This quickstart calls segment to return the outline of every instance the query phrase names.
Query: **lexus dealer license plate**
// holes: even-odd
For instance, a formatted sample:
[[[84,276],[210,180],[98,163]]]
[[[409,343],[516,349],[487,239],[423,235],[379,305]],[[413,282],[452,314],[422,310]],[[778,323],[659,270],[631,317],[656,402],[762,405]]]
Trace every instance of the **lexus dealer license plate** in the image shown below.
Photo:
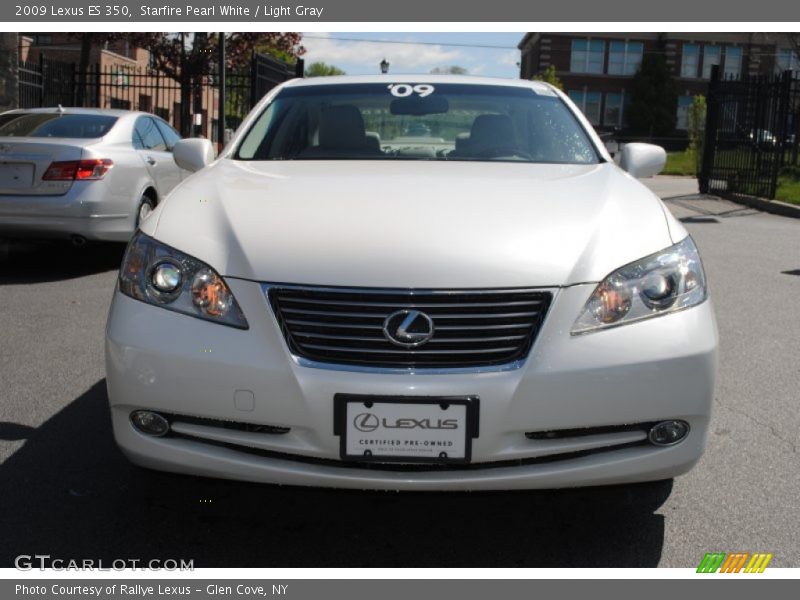
[[[470,461],[472,439],[478,435],[478,397],[385,397],[336,394],[335,399],[335,434],[340,436],[341,459],[380,462],[427,463],[466,463]]]

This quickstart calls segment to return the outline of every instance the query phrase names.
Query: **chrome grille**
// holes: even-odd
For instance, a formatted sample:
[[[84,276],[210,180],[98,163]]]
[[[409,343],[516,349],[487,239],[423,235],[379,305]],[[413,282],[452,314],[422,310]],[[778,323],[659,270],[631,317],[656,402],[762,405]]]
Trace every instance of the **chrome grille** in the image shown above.
[[[508,364],[524,358],[530,349],[551,300],[551,293],[539,290],[455,290],[451,291],[348,289],[289,286],[268,286],[268,297],[291,352],[297,356],[319,362],[368,367],[411,368],[465,368]],[[434,333],[431,339],[419,347],[403,348],[391,343],[382,331],[387,317],[398,310],[421,310],[433,320]]]

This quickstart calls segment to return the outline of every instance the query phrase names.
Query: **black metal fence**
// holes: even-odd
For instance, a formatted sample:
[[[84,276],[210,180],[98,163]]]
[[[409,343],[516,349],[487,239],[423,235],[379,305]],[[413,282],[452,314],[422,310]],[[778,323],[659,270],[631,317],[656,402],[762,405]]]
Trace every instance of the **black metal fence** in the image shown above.
[[[139,110],[156,114],[171,124],[185,136],[202,135],[217,142],[218,132],[220,75],[215,71],[200,73],[183,72],[166,73],[153,68],[90,65],[85,71],[78,70],[76,65],[41,58],[37,61],[19,63],[19,106],[23,108],[46,107],[59,105]],[[302,75],[303,64],[301,59],[297,65],[288,65],[267,55],[255,54],[248,69],[225,71],[225,123],[229,130],[235,129],[252,108],[266,93],[277,85],[291,78]]]
[[[721,195],[745,195],[774,199],[780,175],[785,171],[796,171],[798,167],[798,150],[800,146],[800,75],[791,71],[768,77],[764,76],[746,79],[725,80],[720,78],[719,69],[715,66],[712,71],[707,102],[707,114],[700,187],[701,191]]]
[[[18,70],[19,80],[19,96],[18,100],[20,108],[30,108],[46,106],[70,106],[73,102],[73,93],[75,77],[75,70],[74,65],[46,59],[40,56],[39,60],[33,61],[20,62]]]

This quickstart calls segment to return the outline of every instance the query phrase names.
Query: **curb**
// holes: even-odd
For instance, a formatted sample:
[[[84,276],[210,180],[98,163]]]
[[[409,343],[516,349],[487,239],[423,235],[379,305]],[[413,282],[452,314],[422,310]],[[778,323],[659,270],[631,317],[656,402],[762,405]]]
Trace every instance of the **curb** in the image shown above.
[[[736,203],[744,205],[765,212],[787,217],[800,218],[800,205],[795,205],[775,200],[765,200],[760,198],[748,196],[732,196],[722,196],[727,199]]]

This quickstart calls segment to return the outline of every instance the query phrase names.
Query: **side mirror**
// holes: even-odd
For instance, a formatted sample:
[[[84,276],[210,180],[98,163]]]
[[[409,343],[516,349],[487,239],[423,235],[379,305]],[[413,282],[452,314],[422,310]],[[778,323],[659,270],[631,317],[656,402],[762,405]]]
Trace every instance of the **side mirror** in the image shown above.
[[[627,143],[622,149],[620,155],[620,167],[636,178],[644,178],[656,175],[663,170],[666,162],[666,153],[663,147],[650,144],[642,143]]]
[[[215,159],[215,151],[212,144],[208,139],[200,138],[190,138],[177,141],[173,148],[173,158],[175,162],[180,168],[193,172],[199,171],[210,163]]]

